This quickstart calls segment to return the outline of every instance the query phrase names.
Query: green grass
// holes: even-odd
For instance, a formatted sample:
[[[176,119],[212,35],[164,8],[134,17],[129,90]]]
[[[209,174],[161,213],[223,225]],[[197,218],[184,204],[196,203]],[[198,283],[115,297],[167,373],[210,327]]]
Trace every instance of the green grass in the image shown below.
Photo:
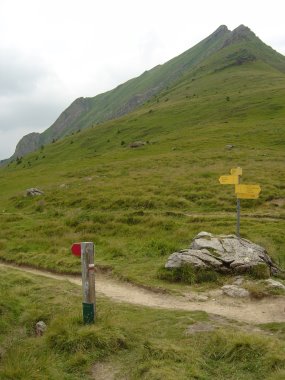
[[[63,272],[80,272],[80,262],[70,254],[70,245],[76,241],[94,241],[96,245],[96,261],[98,265],[112,268],[114,274],[134,282],[161,287],[173,286],[157,278],[157,271],[172,252],[188,247],[193,237],[202,230],[218,233],[235,233],[235,199],[233,186],[219,186],[218,179],[220,175],[227,174],[232,167],[241,166],[243,170],[242,183],[260,183],[262,190],[259,200],[242,200],[241,229],[242,236],[264,246],[280,266],[285,264],[283,231],[285,226],[285,208],[284,203],[277,207],[273,200],[285,200],[285,188],[281,181],[285,177],[284,158],[284,146],[285,134],[284,124],[285,108],[277,106],[285,102],[285,75],[258,62],[230,68],[204,75],[189,84],[187,78],[168,93],[169,101],[157,103],[155,99],[129,116],[90,129],[47,146],[42,150],[24,157],[20,165],[15,162],[0,170],[1,189],[0,196],[0,258],[8,260]],[[23,195],[28,187],[38,187],[46,192],[43,197],[28,198]],[[134,149],[128,148],[129,143],[137,140],[149,141],[144,147]],[[232,151],[226,148],[226,144],[234,144]],[[230,101],[225,100],[225,94],[230,97]],[[121,141],[127,142],[122,147]]]
[[[275,332],[272,326],[268,326],[272,332],[272,336],[247,333],[234,329],[228,325],[211,332],[187,335],[187,329],[190,325],[209,322],[207,314],[200,312],[179,312],[142,308],[113,303],[103,298],[98,299],[96,325],[82,325],[81,308],[81,288],[68,283],[45,279],[13,270],[1,268],[0,287],[1,291],[0,310],[1,314],[0,325],[0,378],[4,380],[65,379],[91,379],[92,368],[97,363],[107,364],[118,371],[119,378],[138,379],[203,379],[213,378],[230,379],[263,379],[268,378],[281,379],[285,368],[284,342],[279,337],[279,329]],[[35,337],[35,323],[42,319],[47,325],[47,332],[41,337]]]
[[[61,272],[77,273],[81,271],[79,259],[71,255],[70,247],[73,242],[94,241],[96,248],[96,265],[109,269],[115,276],[144,286],[183,291],[190,286],[179,281],[193,282],[193,272],[183,271],[177,275],[179,282],[171,283],[157,274],[171,253],[189,246],[193,237],[202,230],[218,234],[235,233],[235,199],[233,186],[220,186],[217,178],[240,165],[243,169],[242,183],[260,183],[262,190],[259,200],[242,200],[241,235],[265,247],[277,264],[285,269],[285,245],[283,235],[285,224],[284,148],[285,136],[285,79],[279,55],[272,56],[258,44],[254,45],[255,58],[241,65],[233,64],[236,59],[252,56],[238,44],[238,56],[232,47],[225,54],[219,53],[210,57],[192,71],[186,71],[176,76],[175,86],[169,86],[127,116],[97,125],[88,116],[81,122],[92,127],[49,145],[0,170],[0,259]],[[186,335],[187,327],[199,321],[208,321],[207,314],[156,310],[113,304],[101,297],[98,301],[98,323],[94,326],[83,326],[81,320],[81,290],[69,284],[40,279],[1,269],[0,332],[0,378],[12,380],[37,379],[87,379],[91,377],[91,368],[96,362],[109,364],[130,379],[267,379],[284,379],[284,335],[282,325],[263,326],[266,333],[269,329],[274,336],[249,334],[224,327],[212,332]],[[49,329],[43,338],[34,337],[34,323],[40,319],[47,323]],[[45,192],[43,196],[34,198],[25,197],[25,189],[36,186]],[[155,70],[141,78],[141,89],[147,88],[152,75],[160,81]],[[184,62],[189,53],[163,67],[162,71]],[[138,140],[147,142],[142,148],[132,149],[128,144]],[[209,41],[205,40],[196,50],[198,58]],[[124,87],[113,94],[124,102]],[[265,288],[261,285],[250,290],[258,296]],[[202,280],[213,279],[208,272]],[[127,86],[136,86],[132,80]],[[255,274],[262,277],[263,271]]]
[[[207,282],[212,282],[219,283],[219,276],[217,272],[211,269],[196,269],[192,266],[188,264],[185,264],[178,268],[167,269],[163,267],[159,268],[157,275],[159,279],[166,280],[172,282],[180,282],[192,285]]]

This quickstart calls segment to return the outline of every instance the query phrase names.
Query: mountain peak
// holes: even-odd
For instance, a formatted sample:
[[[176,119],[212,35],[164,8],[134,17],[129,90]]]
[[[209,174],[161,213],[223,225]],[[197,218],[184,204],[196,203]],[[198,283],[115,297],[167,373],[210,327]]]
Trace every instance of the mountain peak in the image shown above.
[[[229,30],[226,25],[221,25],[209,36],[210,38],[219,36],[224,34],[228,32],[229,32]]]
[[[221,25],[217,28],[216,32],[225,32],[229,31],[226,25]]]
[[[237,27],[237,28],[232,31],[232,35],[235,36],[245,37],[248,36],[255,36],[255,35],[251,30],[251,29],[246,26],[242,24]]]
[[[230,32],[229,36],[226,40],[223,47],[227,46],[234,43],[245,41],[250,41],[255,38],[257,38],[255,34],[247,27],[244,25],[242,24],[239,26],[231,32]]]

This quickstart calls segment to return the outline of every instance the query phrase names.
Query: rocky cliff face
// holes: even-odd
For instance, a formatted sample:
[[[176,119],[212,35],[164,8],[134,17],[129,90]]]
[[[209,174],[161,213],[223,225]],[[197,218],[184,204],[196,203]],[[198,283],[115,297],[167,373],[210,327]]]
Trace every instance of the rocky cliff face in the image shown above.
[[[62,137],[63,132],[66,128],[66,126],[70,125],[72,122],[80,117],[83,112],[88,112],[90,103],[88,98],[82,98],[82,97],[75,100],[59,117],[52,126],[42,133],[38,133],[34,132],[26,135],[19,141],[16,147],[15,152],[10,158],[1,162],[3,166],[10,161],[19,157],[19,158],[40,148],[41,146],[52,142],[52,141]],[[77,129],[79,129],[79,125]]]
[[[18,143],[16,147],[15,152],[11,158],[9,160],[16,159],[18,156],[19,158],[33,151],[37,150],[40,146],[40,133],[37,133],[33,132],[23,137]]]
[[[80,97],[73,102],[66,110],[62,112],[58,119],[52,125],[52,126],[42,133],[40,139],[41,143],[46,144],[52,142],[52,140],[57,139],[61,137],[65,134],[66,126],[71,125],[75,121],[84,113],[88,112],[90,108],[90,98],[86,98]],[[77,129],[81,128],[78,124]],[[76,126],[72,129],[76,130]],[[72,130],[68,131],[72,133]]]

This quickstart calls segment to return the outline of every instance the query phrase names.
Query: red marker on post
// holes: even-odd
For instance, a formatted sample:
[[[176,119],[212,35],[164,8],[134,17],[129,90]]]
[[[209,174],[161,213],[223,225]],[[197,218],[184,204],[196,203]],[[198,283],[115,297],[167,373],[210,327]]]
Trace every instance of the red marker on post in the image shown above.
[[[81,243],[73,243],[71,248],[72,254],[76,256],[81,257]]]

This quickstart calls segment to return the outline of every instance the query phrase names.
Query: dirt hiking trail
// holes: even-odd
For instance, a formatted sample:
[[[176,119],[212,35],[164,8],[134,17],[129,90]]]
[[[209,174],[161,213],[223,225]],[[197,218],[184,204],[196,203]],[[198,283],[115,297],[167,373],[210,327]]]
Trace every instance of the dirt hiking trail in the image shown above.
[[[212,292],[210,299],[203,302],[189,300],[189,297],[177,296],[152,292],[151,290],[147,290],[134,285],[113,279],[100,273],[96,273],[96,292],[109,298],[116,302],[121,302],[148,307],[170,309],[192,311],[204,311],[208,313],[215,314],[242,322],[257,324],[276,322],[285,322],[285,297],[278,296],[265,298],[261,300],[243,299],[234,299],[220,294],[220,292]],[[29,267],[0,263],[0,268],[8,268],[17,270],[62,281],[68,281],[74,284],[81,286],[81,276],[55,274],[44,270],[34,269]]]

